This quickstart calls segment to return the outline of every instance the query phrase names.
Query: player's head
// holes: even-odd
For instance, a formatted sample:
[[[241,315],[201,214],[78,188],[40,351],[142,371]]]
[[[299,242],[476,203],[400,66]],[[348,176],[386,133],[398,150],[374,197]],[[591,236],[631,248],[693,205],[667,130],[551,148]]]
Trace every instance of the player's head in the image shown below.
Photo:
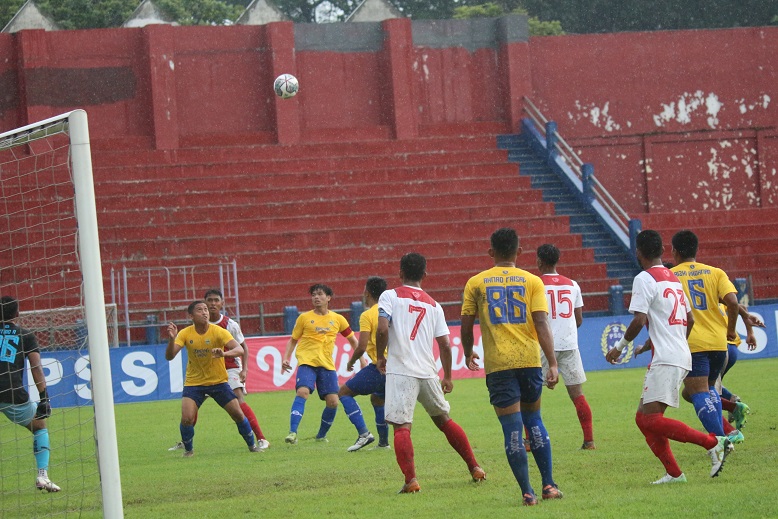
[[[10,296],[3,296],[0,299],[0,322],[6,322],[10,321],[18,316],[18,304],[17,300]]]
[[[404,281],[419,282],[426,276],[426,258],[421,254],[414,252],[410,252],[403,256],[400,261],[400,276]]]
[[[315,308],[326,308],[333,295],[333,290],[327,285],[319,283],[320,284],[315,284],[309,287],[309,293],[312,299],[312,303]]]
[[[363,303],[367,306],[368,302],[367,299],[368,295],[373,301],[377,302],[382,294],[387,288],[387,283],[385,279],[377,276],[372,276],[367,279],[363,299]]]
[[[672,241],[673,253],[678,255],[678,259],[683,260],[695,258],[697,254],[699,242],[697,237],[691,230],[681,230],[673,236]]]
[[[212,288],[206,291],[204,296],[204,300],[208,308],[212,320],[220,315],[222,308],[223,310],[224,303],[223,296],[220,290]]]
[[[661,236],[657,231],[651,230],[644,230],[637,235],[636,242],[637,256],[639,260],[650,263],[657,258],[661,258],[663,251],[663,246]]]
[[[558,248],[552,244],[543,244],[537,250],[538,269],[543,269],[544,267],[551,268],[555,268],[560,259],[560,252]]]
[[[662,264],[665,268],[670,269],[671,269],[675,266],[673,262],[668,261],[664,261]]]
[[[203,300],[197,300],[190,303],[188,307],[188,313],[193,322],[198,323],[208,322],[209,316],[208,306]]]
[[[505,227],[498,229],[491,235],[490,242],[491,246],[490,251],[490,255],[499,260],[512,260],[520,252],[519,241],[519,237],[514,229]]]

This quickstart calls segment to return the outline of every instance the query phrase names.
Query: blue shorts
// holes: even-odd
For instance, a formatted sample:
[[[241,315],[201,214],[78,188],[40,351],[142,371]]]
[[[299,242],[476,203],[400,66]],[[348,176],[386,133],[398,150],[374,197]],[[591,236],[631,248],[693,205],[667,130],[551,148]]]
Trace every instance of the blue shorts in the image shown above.
[[[13,423],[26,427],[33,421],[37,408],[37,403],[29,400],[27,403],[21,404],[16,404],[0,403],[0,411]]]
[[[208,386],[186,386],[184,387],[182,396],[193,400],[199,408],[207,397],[211,397],[223,408],[231,401],[237,397],[227,382]]]
[[[380,372],[376,366],[371,363],[360,371],[350,379],[345,384],[355,395],[367,395],[374,394],[383,400],[385,397],[385,390],[386,376]]]
[[[295,388],[296,390],[302,387],[308,388],[311,393],[316,389],[321,400],[325,399],[326,395],[331,394],[337,394],[339,390],[338,377],[336,371],[327,369],[323,367],[313,367],[309,365],[299,365],[298,367]]]
[[[526,403],[534,403],[540,398],[543,386],[542,367],[535,368],[522,368],[499,371],[491,373],[486,376],[486,382],[490,397],[490,403],[494,406],[501,408],[507,408],[520,401]]]
[[[706,376],[711,386],[717,380],[725,365],[727,353],[726,351],[705,351],[691,354],[692,358],[692,370],[688,373],[687,377],[701,377]]]
[[[723,370],[721,374],[722,380],[725,375],[737,361],[739,352],[738,347],[733,344],[728,344],[728,352],[727,363]]]

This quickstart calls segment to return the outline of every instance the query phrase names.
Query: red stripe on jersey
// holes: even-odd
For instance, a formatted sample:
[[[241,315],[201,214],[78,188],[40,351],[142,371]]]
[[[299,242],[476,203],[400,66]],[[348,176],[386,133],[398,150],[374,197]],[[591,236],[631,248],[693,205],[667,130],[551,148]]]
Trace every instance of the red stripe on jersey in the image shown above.
[[[646,270],[657,282],[665,281],[674,282],[679,282],[679,281],[673,272],[663,266],[653,266]]]
[[[412,287],[403,286],[395,289],[396,294],[399,298],[410,299],[428,304],[434,307],[437,306],[437,302],[421,289]]]
[[[564,276],[556,274],[545,274],[541,276],[541,278],[546,286],[573,286],[572,280]]]
[[[350,327],[345,328],[347,329],[341,331],[340,333],[345,337],[347,337],[351,335],[353,333]]]

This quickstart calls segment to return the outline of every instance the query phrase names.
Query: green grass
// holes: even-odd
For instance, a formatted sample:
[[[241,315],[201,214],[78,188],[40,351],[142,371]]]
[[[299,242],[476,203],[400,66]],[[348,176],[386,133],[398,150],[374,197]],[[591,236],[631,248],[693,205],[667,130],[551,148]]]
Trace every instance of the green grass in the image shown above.
[[[671,443],[675,454],[689,481],[688,485],[654,486],[648,484],[664,474],[664,469],[648,448],[633,419],[645,370],[635,369],[590,373],[584,389],[593,411],[597,451],[579,451],[583,438],[572,404],[563,388],[544,392],[543,417],[553,444],[555,478],[566,497],[559,501],[542,502],[538,507],[519,510],[520,492],[505,459],[501,429],[489,403],[483,379],[457,381],[451,395],[452,417],[464,427],[488,479],[483,484],[472,484],[465,466],[421,408],[417,408],[413,436],[417,473],[423,492],[413,495],[396,495],[404,480],[391,451],[345,452],[357,437],[351,424],[340,410],[326,444],[314,442],[323,403],[311,398],[300,428],[300,443],[294,447],[284,444],[293,393],[283,392],[247,396],[272,446],[263,454],[250,454],[227,414],[211,401],[203,406],[196,429],[194,458],[181,459],[181,451],[166,451],[179,437],[179,401],[119,405],[116,410],[125,516],[139,518],[207,517],[212,518],[256,517],[273,518],[413,516],[457,518],[525,516],[584,517],[775,517],[778,506],[778,415],[772,401],[778,390],[778,381],[770,374],[778,371],[778,359],[740,362],[727,377],[728,385],[751,406],[752,413],[744,431],[747,440],[730,456],[720,477],[709,479],[710,459],[698,445]],[[682,407],[666,414],[701,429],[691,405],[683,402]],[[366,397],[359,397],[368,424],[374,426],[372,410]],[[540,476],[530,455],[530,472],[536,491],[540,490]],[[55,449],[53,457],[63,456]]]

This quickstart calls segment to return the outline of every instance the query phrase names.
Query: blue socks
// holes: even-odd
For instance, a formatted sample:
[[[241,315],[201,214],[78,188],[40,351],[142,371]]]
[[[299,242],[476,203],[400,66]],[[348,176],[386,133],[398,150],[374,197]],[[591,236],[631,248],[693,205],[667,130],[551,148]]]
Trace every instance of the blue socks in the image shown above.
[[[46,428],[34,432],[33,441],[33,448],[36,465],[38,470],[44,469],[48,469],[49,464],[50,452],[49,435]]]
[[[317,439],[325,438],[327,433],[332,425],[336,415],[337,411],[337,407],[333,408],[325,407],[322,413],[321,424],[318,434],[316,436]]]
[[[354,398],[351,396],[341,396],[340,401],[349,419],[357,430],[359,435],[364,434],[368,432],[361,409]]]
[[[522,438],[522,429],[523,431],[522,416],[520,413],[514,413],[509,415],[497,416],[502,426],[504,436],[506,457],[513,474],[521,489],[522,494],[530,493],[534,495],[534,491],[530,483],[528,468],[528,460]]]
[[[253,446],[255,443],[255,439],[248,419],[244,416],[243,422],[237,423],[238,430],[244,440],[249,447]]]
[[[524,424],[528,431],[531,450],[536,463],[541,474],[543,486],[550,485],[556,485],[553,479],[551,446],[548,433],[542,421],[540,411],[524,412],[523,410],[521,413]]]
[[[376,427],[379,437],[379,445],[388,445],[388,426],[385,420],[385,409],[383,405],[379,406],[374,406],[375,417]]]
[[[721,396],[728,400],[732,401],[732,394],[727,388],[722,386],[722,389]]]
[[[181,437],[186,451],[191,451],[193,448],[194,426],[186,426],[181,423],[180,428]]]
[[[307,400],[299,396],[295,396],[291,410],[290,423],[290,432],[296,433],[303,415],[306,401]]]
[[[711,390],[708,392],[702,392],[691,395],[691,400],[697,414],[705,430],[718,436],[724,436],[721,414],[721,403],[717,394],[714,400]],[[718,411],[717,409],[716,402],[718,402]],[[714,388],[713,393],[716,393]]]

